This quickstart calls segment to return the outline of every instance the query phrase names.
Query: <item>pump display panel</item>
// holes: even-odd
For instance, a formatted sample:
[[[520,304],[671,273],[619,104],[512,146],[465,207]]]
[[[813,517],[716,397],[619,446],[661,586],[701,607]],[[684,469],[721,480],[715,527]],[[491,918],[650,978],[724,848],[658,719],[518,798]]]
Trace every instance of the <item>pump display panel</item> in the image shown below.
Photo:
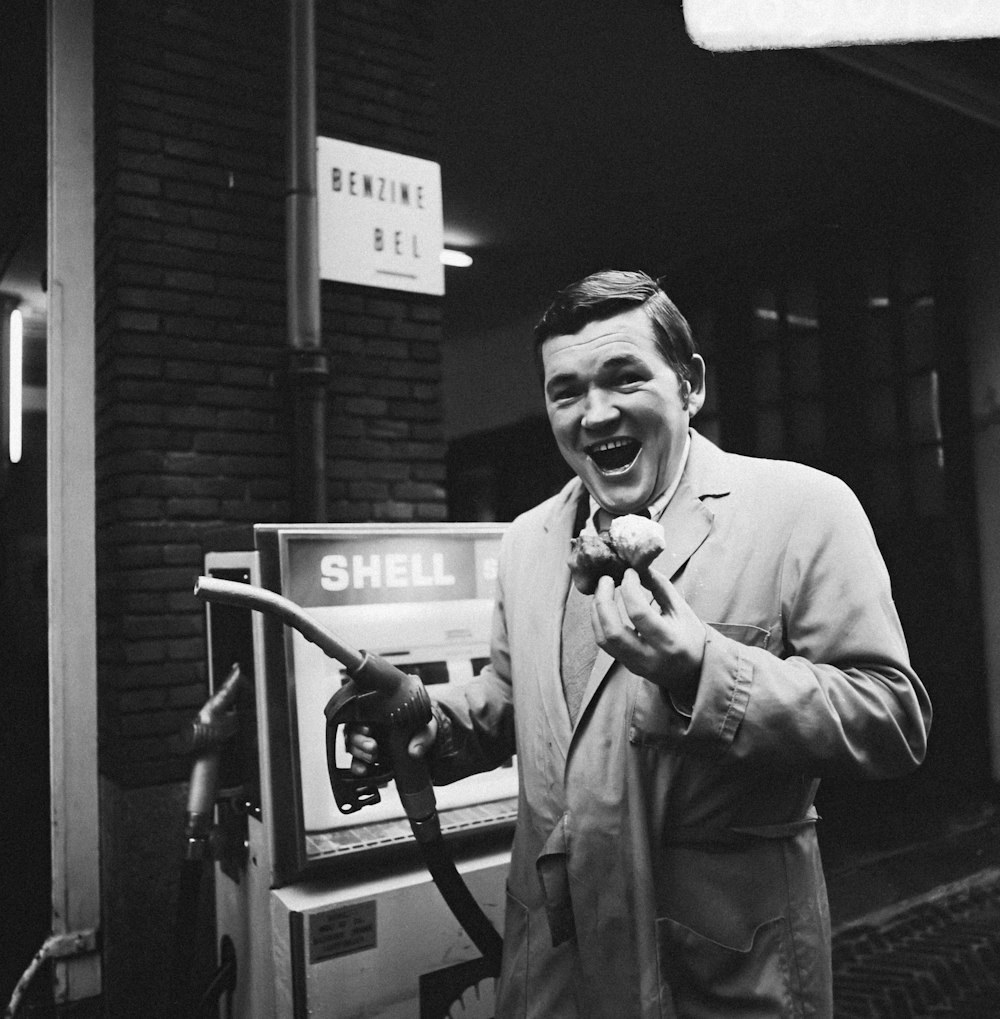
[[[255,534],[263,586],[289,598],[350,647],[380,655],[403,671],[418,674],[426,685],[469,682],[487,663],[503,524],[392,525],[256,525]],[[327,768],[325,704],[347,678],[345,669],[297,632],[272,619],[264,619],[267,689],[275,864],[284,880],[344,855],[379,849],[411,839],[409,824],[392,782],[381,790],[381,801],[350,814],[341,813],[333,796]],[[515,758],[501,768],[435,789],[444,833],[511,827],[516,815],[517,774]],[[339,767],[350,764],[342,740],[338,738]]]

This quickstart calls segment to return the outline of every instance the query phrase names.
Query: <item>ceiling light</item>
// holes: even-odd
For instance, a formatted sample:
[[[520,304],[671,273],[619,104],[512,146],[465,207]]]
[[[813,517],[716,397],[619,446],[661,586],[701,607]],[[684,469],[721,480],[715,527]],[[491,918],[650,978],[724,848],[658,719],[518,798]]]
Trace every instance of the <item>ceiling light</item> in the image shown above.
[[[455,249],[443,248],[440,255],[440,259],[443,264],[447,266],[458,267],[468,267],[472,265],[473,261],[472,257],[466,253]]]

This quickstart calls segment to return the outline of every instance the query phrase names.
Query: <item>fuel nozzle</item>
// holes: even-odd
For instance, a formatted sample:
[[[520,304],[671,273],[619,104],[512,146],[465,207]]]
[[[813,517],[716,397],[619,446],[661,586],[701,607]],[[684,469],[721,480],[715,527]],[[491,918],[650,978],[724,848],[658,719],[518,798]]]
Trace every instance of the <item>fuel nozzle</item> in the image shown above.
[[[222,747],[237,732],[237,717],[234,705],[244,675],[237,662],[232,667],[225,681],[200,710],[187,733],[188,744],[196,759],[192,767],[188,798],[184,856],[185,860],[202,860],[212,857],[211,846],[214,808],[218,792],[218,780]]]
[[[371,779],[356,779],[349,770],[336,766],[337,733],[341,724],[352,722],[365,722],[373,727],[391,765],[389,773],[376,774],[375,779],[394,778],[398,795],[418,841],[427,841],[441,836],[434,791],[426,762],[409,756],[408,747],[411,737],[431,721],[432,714],[431,703],[425,687],[418,677],[404,673],[382,657],[365,652],[358,666],[348,669],[351,680],[332,696],[326,707],[328,767],[335,799],[342,812],[350,813],[362,806],[380,801],[377,786]]]

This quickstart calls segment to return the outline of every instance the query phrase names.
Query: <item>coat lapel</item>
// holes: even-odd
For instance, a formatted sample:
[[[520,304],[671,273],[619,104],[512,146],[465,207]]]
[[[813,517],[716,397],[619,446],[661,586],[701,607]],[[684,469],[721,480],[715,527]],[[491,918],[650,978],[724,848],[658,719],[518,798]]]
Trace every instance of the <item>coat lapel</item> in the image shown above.
[[[568,563],[570,547],[578,504],[584,493],[582,483],[575,479],[562,490],[562,499],[557,501],[544,525],[549,539],[543,543],[542,558],[531,566],[540,585],[544,585],[540,591],[541,603],[538,618],[541,634],[540,651],[543,657],[539,671],[540,677],[556,677],[556,683],[544,678],[539,683],[542,703],[550,731],[554,734],[559,751],[564,759],[568,750],[572,729],[561,680],[561,637],[564,608],[571,579]]]

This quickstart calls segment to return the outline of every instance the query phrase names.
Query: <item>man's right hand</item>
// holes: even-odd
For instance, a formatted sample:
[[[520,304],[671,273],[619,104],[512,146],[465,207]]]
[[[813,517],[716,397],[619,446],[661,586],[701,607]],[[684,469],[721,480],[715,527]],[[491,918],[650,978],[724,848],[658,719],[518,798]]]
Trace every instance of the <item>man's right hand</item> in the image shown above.
[[[377,741],[371,736],[371,728],[366,725],[347,725],[345,729],[345,747],[352,758],[351,771],[355,776],[365,776],[370,766],[377,762],[379,753]],[[412,737],[408,745],[409,756],[420,759],[429,751],[436,739],[438,724],[436,719],[432,718],[429,723]]]

